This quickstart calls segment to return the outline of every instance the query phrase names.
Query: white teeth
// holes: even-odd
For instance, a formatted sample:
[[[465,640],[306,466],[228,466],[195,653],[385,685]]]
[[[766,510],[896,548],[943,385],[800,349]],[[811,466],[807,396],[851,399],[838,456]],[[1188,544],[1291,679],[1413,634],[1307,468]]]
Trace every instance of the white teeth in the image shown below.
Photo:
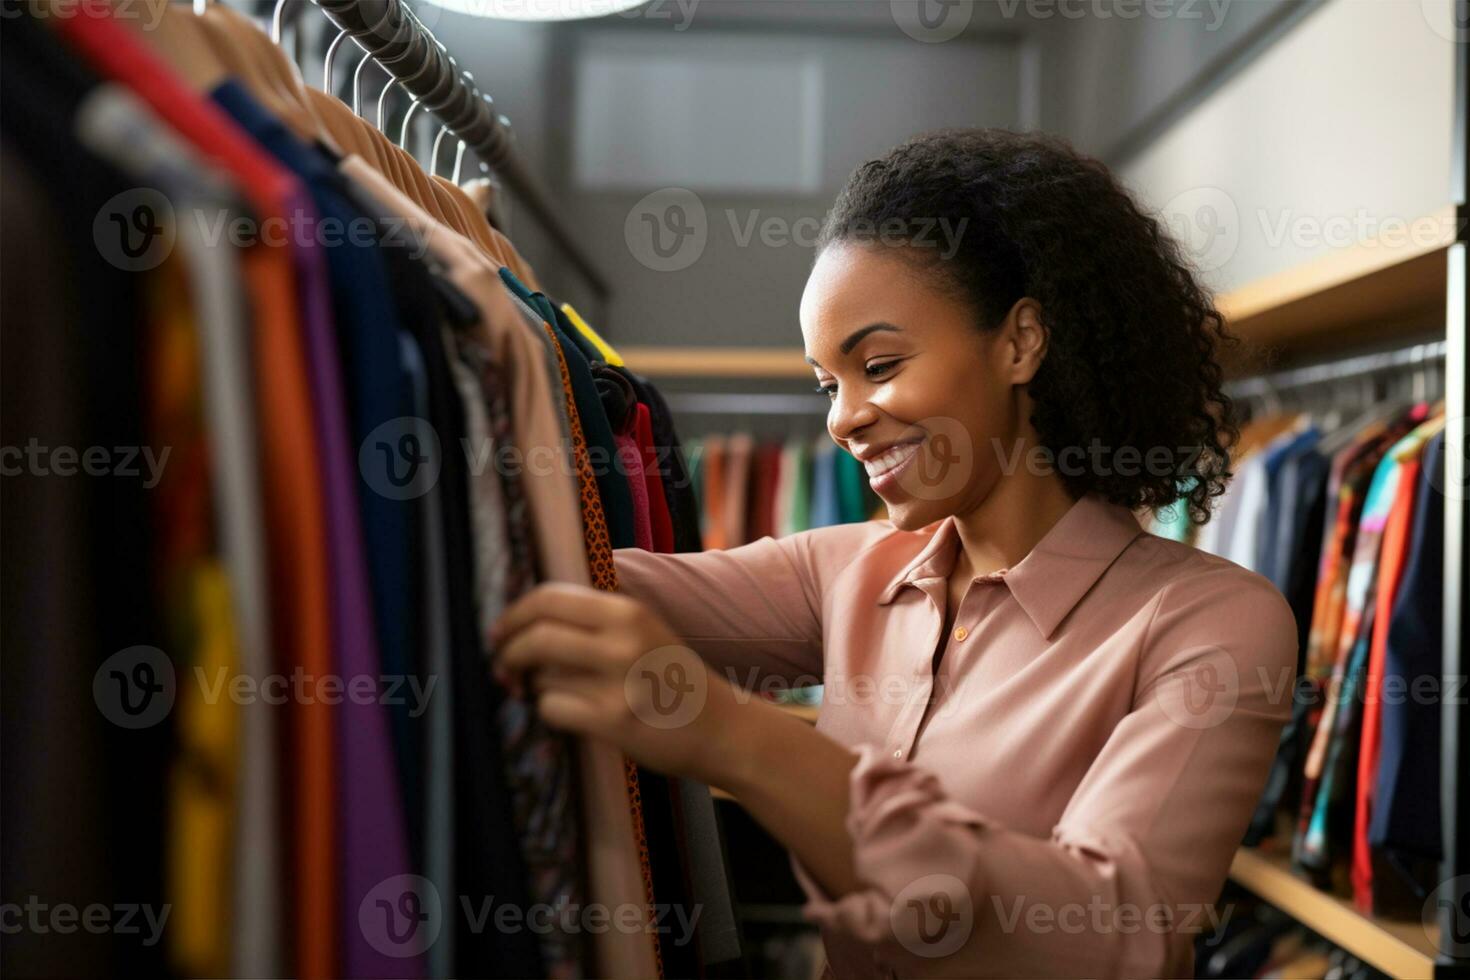
[[[877,477],[902,464],[917,450],[919,443],[915,442],[891,448],[875,458],[865,462],[865,469],[870,477]]]

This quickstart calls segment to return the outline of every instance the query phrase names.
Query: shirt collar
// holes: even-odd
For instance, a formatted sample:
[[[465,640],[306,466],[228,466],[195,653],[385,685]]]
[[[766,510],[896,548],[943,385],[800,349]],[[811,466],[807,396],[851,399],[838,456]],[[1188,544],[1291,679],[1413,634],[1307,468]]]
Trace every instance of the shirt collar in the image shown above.
[[[1046,640],[1051,638],[1057,627],[1130,543],[1143,531],[1129,509],[1093,495],[1085,495],[1076,502],[1019,563],[1004,571],[1001,578]],[[946,576],[952,568],[960,542],[955,518],[951,515],[938,523],[926,547],[890,580],[878,597],[878,605],[890,604],[905,585],[914,585],[922,579]]]

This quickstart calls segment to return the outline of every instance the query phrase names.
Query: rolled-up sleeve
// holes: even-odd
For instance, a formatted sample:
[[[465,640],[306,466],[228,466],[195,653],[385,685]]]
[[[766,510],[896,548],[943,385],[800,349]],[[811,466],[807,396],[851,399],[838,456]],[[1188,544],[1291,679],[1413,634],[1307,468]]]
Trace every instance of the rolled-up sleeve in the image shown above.
[[[1130,709],[1116,724],[1047,839],[1010,830],[978,809],[948,798],[935,774],[865,745],[850,778],[851,804],[846,823],[853,840],[859,889],[837,899],[824,893],[797,860],[792,861],[807,896],[806,917],[834,934],[863,945],[899,976],[1054,976],[1155,977],[1189,975],[1194,937],[1213,926],[1213,907],[1263,785],[1290,707],[1296,659],[1295,621],[1285,600],[1261,578],[1231,576],[1228,590],[1210,575],[1170,584],[1160,592],[1140,646]]]
[[[783,686],[821,683],[823,662],[820,577],[804,534],[778,539],[768,538],[727,550],[671,554],[619,548],[613,552],[621,592],[638,599],[656,611],[681,640],[736,684],[753,689],[768,677],[779,678]]]

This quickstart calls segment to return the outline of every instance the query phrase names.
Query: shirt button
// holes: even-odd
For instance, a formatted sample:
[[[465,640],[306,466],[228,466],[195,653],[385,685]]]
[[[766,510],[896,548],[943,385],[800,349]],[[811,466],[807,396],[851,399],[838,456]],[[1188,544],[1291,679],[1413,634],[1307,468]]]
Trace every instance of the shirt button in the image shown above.
[[[958,641],[962,641],[966,639],[970,632],[965,627],[961,626],[954,630],[954,638]]]

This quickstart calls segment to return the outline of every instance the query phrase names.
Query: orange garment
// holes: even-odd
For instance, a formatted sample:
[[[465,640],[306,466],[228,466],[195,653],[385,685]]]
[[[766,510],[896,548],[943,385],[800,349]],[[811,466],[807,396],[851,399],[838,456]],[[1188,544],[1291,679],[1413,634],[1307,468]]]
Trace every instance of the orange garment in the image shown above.
[[[1444,424],[1441,416],[1420,427],[1414,434],[1422,437],[1399,453],[1400,470],[1396,493],[1385,524],[1380,549],[1375,616],[1364,683],[1364,702],[1357,778],[1355,789],[1354,826],[1350,875],[1355,903],[1365,914],[1373,914],[1373,880],[1372,851],[1368,837],[1376,791],[1376,777],[1381,746],[1381,701],[1387,642],[1393,607],[1409,552],[1418,483],[1421,471],[1424,445]]]
[[[735,545],[729,539],[724,517],[726,508],[726,441],[721,435],[711,435],[703,441],[702,485],[703,517],[703,545],[706,550],[720,550]]]
[[[294,302],[295,290],[289,253],[258,246],[245,254],[244,270],[255,318],[254,366],[258,390],[271,394],[259,400],[261,465],[270,567],[272,640],[278,655],[278,671],[288,674],[298,665],[310,677],[332,674],[331,631],[328,610],[325,519],[310,391],[306,379],[306,358]],[[336,977],[337,894],[333,708],[319,699],[304,699],[294,707],[288,744],[295,777],[291,868],[295,876],[287,890],[297,896],[297,971],[302,977]]]

